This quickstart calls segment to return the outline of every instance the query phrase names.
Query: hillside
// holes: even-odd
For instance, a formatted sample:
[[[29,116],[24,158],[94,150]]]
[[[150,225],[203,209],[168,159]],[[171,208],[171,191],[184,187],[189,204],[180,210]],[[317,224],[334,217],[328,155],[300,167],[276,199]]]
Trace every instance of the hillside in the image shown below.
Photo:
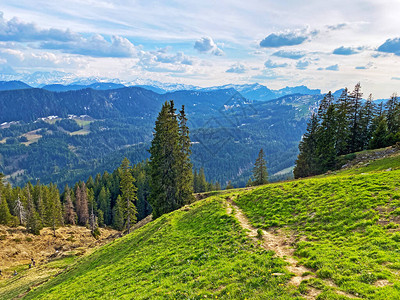
[[[375,164],[377,168],[359,174],[360,168],[354,169],[356,174],[346,174],[349,170],[332,175],[266,185],[258,188],[226,191],[164,216],[129,235],[103,247],[51,281],[28,294],[26,299],[43,299],[78,298],[83,295],[93,297],[101,295],[108,297],[144,299],[180,298],[269,299],[303,298],[310,299],[347,299],[351,298],[384,299],[398,299],[400,295],[399,286],[400,244],[399,220],[400,200],[400,155],[374,161],[368,167]],[[381,170],[379,166],[385,165],[392,161],[393,170]]]
[[[53,236],[53,231],[49,228],[42,229],[39,236],[27,233],[25,227],[12,228],[4,226],[0,226],[0,268],[1,272],[0,281],[0,299],[11,299],[26,292],[31,287],[41,284],[62,271],[69,265],[84,255],[92,252],[95,248],[108,243],[121,234],[116,230],[100,228],[101,234],[97,241],[91,234],[90,230],[84,227],[77,226],[63,227],[56,230],[56,237]],[[28,269],[32,257],[35,261],[35,267]],[[15,270],[21,275],[15,277],[11,276]]]
[[[101,248],[46,284],[28,293],[25,299],[61,299],[80,298],[157,299],[198,299],[202,298],[255,299],[293,299],[290,295],[295,292],[283,285],[291,277],[283,268],[285,263],[281,259],[273,257],[273,252],[264,250],[249,240],[232,214],[227,213],[226,203],[223,197],[211,197],[162,217],[142,228]]]

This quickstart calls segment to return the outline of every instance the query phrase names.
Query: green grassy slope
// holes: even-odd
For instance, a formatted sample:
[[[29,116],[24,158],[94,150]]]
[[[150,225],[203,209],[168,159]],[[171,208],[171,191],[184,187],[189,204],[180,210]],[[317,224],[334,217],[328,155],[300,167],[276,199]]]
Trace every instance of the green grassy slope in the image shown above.
[[[234,217],[227,214],[223,196],[217,196],[196,202],[187,208],[165,215],[130,234],[107,245],[70,267],[70,269],[47,283],[28,293],[25,299],[85,299],[89,298],[102,299],[202,299],[206,298],[243,299],[296,299],[299,292],[293,287],[285,287],[290,276],[284,269],[285,262],[274,256],[273,252],[264,250],[249,240]],[[284,273],[283,276],[274,276],[273,273]]]
[[[267,185],[248,192],[239,192],[236,201],[255,226],[262,228],[281,227],[297,236],[295,253],[299,259],[300,263],[316,272],[316,279],[311,279],[308,284],[325,290],[318,299],[335,299],[339,296],[334,296],[329,290],[327,283],[332,282],[342,290],[362,298],[373,299],[400,299],[400,228],[400,170],[394,170],[400,166],[400,156],[375,161],[364,167],[360,167],[340,172],[335,175]],[[382,171],[392,167],[393,171]]]

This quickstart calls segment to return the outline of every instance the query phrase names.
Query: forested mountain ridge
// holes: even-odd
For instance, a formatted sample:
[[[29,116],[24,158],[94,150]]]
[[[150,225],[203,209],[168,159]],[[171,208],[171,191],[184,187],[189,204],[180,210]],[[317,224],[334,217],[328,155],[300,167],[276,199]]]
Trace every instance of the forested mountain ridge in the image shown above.
[[[149,143],[152,137],[152,129],[156,115],[164,101],[173,99],[177,106],[184,105],[188,117],[193,149],[192,159],[196,170],[203,166],[208,180],[224,183],[231,179],[236,186],[244,186],[251,172],[252,165],[261,146],[265,149],[270,175],[293,166],[297,153],[297,145],[305,128],[310,106],[315,106],[322,96],[316,95],[292,95],[266,102],[249,101],[233,88],[209,91],[181,91],[159,94],[139,87],[131,87],[112,90],[99,91],[91,89],[63,92],[52,92],[41,89],[30,89],[0,92],[0,125],[0,171],[6,174],[13,183],[22,184],[29,180],[41,179],[43,183],[56,182],[61,187],[66,183],[72,184],[79,180],[84,180],[89,176],[107,170],[111,172],[117,167],[124,156],[136,163],[148,157]],[[81,128],[73,128],[57,121],[73,119]]]

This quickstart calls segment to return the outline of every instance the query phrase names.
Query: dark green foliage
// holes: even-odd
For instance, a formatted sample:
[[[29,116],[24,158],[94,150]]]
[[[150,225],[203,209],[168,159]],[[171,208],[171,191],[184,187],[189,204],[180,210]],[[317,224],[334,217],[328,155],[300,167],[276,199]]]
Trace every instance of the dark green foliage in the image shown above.
[[[338,157],[351,153],[369,149],[375,149],[393,145],[400,140],[400,104],[395,93],[386,104],[386,110],[383,110],[383,104],[376,106],[373,102],[371,94],[366,101],[362,102],[361,85],[358,83],[349,95],[346,88],[339,99],[335,103],[330,91],[321,102],[319,107],[318,114],[312,116],[308,124],[307,131],[299,145],[300,150],[294,171],[295,178],[305,177],[323,173],[336,168],[341,167],[344,159]]]
[[[137,210],[135,204],[136,199],[137,201],[137,194],[136,196],[137,189],[134,185],[134,179],[132,175],[132,171],[129,160],[126,158],[124,158],[119,169],[120,177],[121,202],[122,206],[125,227],[127,228],[127,233],[130,233],[130,229],[132,224],[136,223],[137,219]]]
[[[296,165],[294,169],[294,177],[298,178],[310,176],[317,174],[317,138],[318,122],[317,115],[313,114],[310,119],[307,126],[307,130],[299,144],[299,150],[300,152],[296,161]]]
[[[51,227],[55,237],[55,232],[58,227],[63,225],[62,206],[60,200],[60,195],[59,191],[56,186],[51,184],[49,187],[48,192],[48,197],[46,198],[45,211],[46,220],[49,227]]]
[[[193,184],[191,175],[190,150],[190,145],[189,132],[186,123],[187,122],[183,107],[178,121],[175,112],[174,101],[164,103],[155,124],[155,132],[151,146],[149,151],[151,155],[150,160],[150,177],[151,175],[149,201],[153,210],[153,217],[157,218],[164,214],[175,210],[192,201]],[[182,176],[182,171],[185,176]]]
[[[193,192],[193,175],[192,171],[193,167],[190,159],[191,153],[191,143],[189,135],[188,120],[186,116],[184,104],[181,109],[178,116],[179,134],[179,145],[178,168],[178,202],[180,206],[188,204],[194,201]]]
[[[251,185],[257,186],[258,185],[262,185],[268,183],[268,175],[266,163],[265,156],[263,149],[261,149],[256,160],[253,170],[253,176],[254,180],[253,180]]]
[[[26,226],[27,231],[35,235],[39,235],[40,234],[40,230],[43,228],[41,220],[38,213],[37,213],[34,202],[31,195],[31,191],[33,190],[33,186],[29,183],[24,189],[27,201]]]
[[[388,143],[388,135],[387,122],[386,122],[384,117],[382,116],[376,120],[377,124],[376,129],[372,132],[372,137],[369,143],[369,148],[372,149],[376,149],[385,147]]]
[[[194,168],[204,167],[208,180],[214,182],[226,182],[229,178],[237,186],[244,186],[251,173],[251,163],[262,146],[269,160],[268,168],[271,174],[293,166],[297,153],[297,144],[305,128],[306,121],[305,116],[309,106],[319,100],[320,96],[293,95],[267,102],[253,102],[243,99],[228,110],[222,109],[231,96],[240,97],[238,93],[232,89],[209,92],[190,92],[186,91],[160,95],[136,88],[127,88],[114,91],[80,91],[61,93],[52,93],[38,89],[33,89],[22,92],[8,92],[1,95],[0,123],[10,120],[21,120],[20,124],[11,124],[9,128],[0,129],[0,140],[7,137],[17,138],[33,130],[43,137],[28,146],[18,143],[10,145],[0,143],[0,171],[9,175],[21,170],[25,170],[23,174],[7,179],[14,185],[22,185],[30,180],[35,182],[37,177],[45,184],[54,183],[61,187],[68,183],[71,187],[76,182],[106,171],[112,172],[119,166],[123,157],[127,157],[132,163],[137,163],[149,157],[147,150],[152,138],[152,129],[156,115],[165,100],[174,98],[179,105],[185,104],[185,112],[190,118],[191,140],[193,141],[191,158]],[[63,119],[68,118],[68,114],[88,114],[87,120],[83,121],[86,135],[71,135],[62,128],[48,120],[44,122],[36,118],[56,115]],[[112,95],[113,108],[107,107],[107,102]]]
[[[60,127],[65,130],[71,132],[77,131],[82,129],[83,127],[79,125],[78,124],[75,120],[71,119],[62,119],[57,121],[56,121],[55,125]]]
[[[11,225],[12,217],[11,212],[10,214],[9,208],[7,202],[4,197],[3,198],[0,192],[0,224],[7,225]]]

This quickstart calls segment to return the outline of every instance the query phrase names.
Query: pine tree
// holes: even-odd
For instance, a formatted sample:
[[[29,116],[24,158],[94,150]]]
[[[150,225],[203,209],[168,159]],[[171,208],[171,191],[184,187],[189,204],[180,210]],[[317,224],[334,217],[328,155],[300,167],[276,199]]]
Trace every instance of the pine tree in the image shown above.
[[[367,100],[364,105],[363,105],[361,110],[360,127],[360,139],[362,142],[362,150],[364,150],[368,148],[373,132],[373,123],[375,107],[374,106],[372,94],[370,94]]]
[[[254,179],[252,183],[254,185],[262,185],[268,183],[268,175],[266,163],[265,156],[263,149],[261,148],[260,150],[253,169],[253,177]]]
[[[78,218],[78,223],[81,225],[86,226],[88,223],[89,219],[88,202],[88,198],[86,185],[83,181],[80,185],[78,183],[78,186],[76,190],[76,210]]]
[[[51,184],[49,187],[49,196],[51,196],[47,199],[46,208],[46,217],[49,224],[53,231],[53,235],[56,236],[55,232],[58,227],[63,225],[62,208],[60,199],[60,195],[59,191],[55,185]]]
[[[317,174],[317,155],[316,151],[317,147],[317,132],[319,127],[318,123],[318,119],[316,114],[312,114],[312,115],[307,125],[307,130],[299,144],[299,153],[293,173],[295,178],[300,178],[315,175]]]
[[[221,184],[217,181],[215,184],[215,190],[217,191],[221,190]]]
[[[334,169],[336,162],[336,148],[335,150],[336,138],[337,127],[336,118],[336,111],[331,92],[329,92],[321,103],[321,106],[325,106],[322,110],[320,106],[318,119],[320,120],[320,126],[319,126],[316,134],[317,142],[316,156],[317,158],[317,173],[323,173],[330,169]]]
[[[193,188],[195,193],[199,193],[199,187],[198,176],[197,171],[198,170],[194,169],[193,178]]]
[[[173,101],[164,103],[155,124],[155,131],[149,152],[151,155],[149,164],[150,166],[150,174],[151,178],[150,185],[151,189],[149,197],[149,201],[153,210],[153,218],[157,218],[163,214],[170,212],[180,207],[178,202],[179,194],[179,181],[180,177],[178,163],[179,163],[180,151],[179,142],[180,138],[179,133],[179,127],[175,112]]]
[[[376,119],[377,124],[376,128],[372,134],[372,137],[369,143],[369,148],[372,149],[377,149],[385,147],[388,145],[388,138],[387,140],[388,135],[387,124],[384,116],[382,115],[383,116],[379,116],[377,120]]]
[[[183,104],[178,116],[179,126],[179,146],[180,150],[178,158],[178,198],[177,203],[178,207],[191,203],[194,199],[193,194],[193,175],[192,170],[193,166],[190,160],[191,150],[191,143],[189,135],[189,128],[188,128],[184,105]]]
[[[205,176],[204,168],[202,167],[201,167],[197,177],[198,191],[199,193],[206,192],[207,190],[207,182]]]
[[[246,185],[246,187],[250,187],[253,186],[253,182],[251,177],[250,177],[247,182]]]
[[[227,185],[225,189],[228,190],[229,189],[233,189],[234,187],[231,182],[231,180],[229,180]]]
[[[2,198],[1,189],[0,191],[0,224],[6,225],[10,225],[11,221],[13,217],[10,212],[7,201],[6,200],[3,196]]]
[[[105,224],[110,224],[111,220],[111,210],[110,197],[110,193],[108,189],[107,189],[103,186],[100,191],[99,195],[98,196],[98,206],[99,208],[103,213],[104,220]]]
[[[75,225],[77,217],[71,197],[71,191],[70,191],[68,186],[66,186],[64,192],[64,220],[65,224],[68,224]]]
[[[345,88],[342,93],[338,100],[336,117],[337,119],[336,126],[337,124],[337,129],[335,143],[335,147],[337,155],[344,155],[348,153],[348,143],[350,134],[349,129],[350,123],[349,125],[350,102],[347,88]]]
[[[137,201],[137,189],[134,184],[134,179],[132,175],[132,171],[129,160],[125,157],[119,169],[120,175],[120,184],[121,194],[123,209],[125,224],[126,229],[127,227],[127,233],[130,234],[130,229],[132,224],[136,223],[137,217],[137,210],[135,205],[135,201]]]
[[[361,87],[360,83],[357,83],[353,91],[350,95],[350,115],[349,140],[348,145],[349,143],[349,149],[350,153],[356,152],[362,150],[364,142],[361,137],[361,125],[360,127],[361,120],[362,96]]]
[[[33,190],[32,186],[28,184],[25,188],[25,196],[27,200],[26,221],[26,228],[28,232],[33,234],[38,235],[40,234],[40,230],[43,228],[42,223],[36,210],[35,207],[33,199],[31,195],[31,190]]]
[[[40,185],[40,181],[37,181],[37,182],[33,189],[33,193],[32,194],[36,209],[36,212],[37,210],[39,216],[43,223],[45,216],[45,207],[43,198],[43,194],[42,189],[44,188]]]
[[[387,141],[388,145],[392,145],[396,143],[396,142],[400,140],[400,104],[397,97],[397,94],[394,93],[391,97],[386,103],[386,117],[388,134],[387,137]]]
[[[120,195],[117,198],[115,206],[113,208],[113,227],[118,230],[123,230],[124,226],[124,218],[123,201]]]

